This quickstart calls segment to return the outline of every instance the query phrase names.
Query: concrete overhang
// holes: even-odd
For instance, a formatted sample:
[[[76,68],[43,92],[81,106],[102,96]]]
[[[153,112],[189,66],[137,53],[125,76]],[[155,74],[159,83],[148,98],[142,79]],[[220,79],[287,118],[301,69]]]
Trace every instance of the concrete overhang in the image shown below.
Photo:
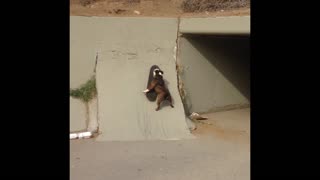
[[[183,34],[215,34],[220,35],[218,34],[225,35],[250,35],[250,16],[242,16],[244,17],[236,16],[232,16],[230,17],[226,17],[204,18],[181,18],[180,21],[179,28],[179,32]]]

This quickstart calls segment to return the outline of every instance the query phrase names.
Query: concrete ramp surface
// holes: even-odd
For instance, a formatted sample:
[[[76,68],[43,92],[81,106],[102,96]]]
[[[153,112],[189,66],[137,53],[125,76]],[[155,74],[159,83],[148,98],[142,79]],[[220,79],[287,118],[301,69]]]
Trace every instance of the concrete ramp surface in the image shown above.
[[[177,28],[177,18],[102,18],[95,17],[92,22],[92,33],[97,42],[95,47],[98,52],[96,77],[98,94],[98,107],[99,129],[102,133],[98,136],[97,141],[147,140],[155,140],[159,139],[166,140],[184,139],[193,138],[188,129],[185,119],[183,106],[178,92],[177,81],[177,76],[175,66],[175,55]],[[149,70],[152,65],[158,65],[164,72],[164,77],[173,99],[174,105],[174,109],[167,105],[161,107],[160,111],[155,111],[156,106],[156,102],[149,102],[145,95],[142,91],[145,90],[148,79]]]

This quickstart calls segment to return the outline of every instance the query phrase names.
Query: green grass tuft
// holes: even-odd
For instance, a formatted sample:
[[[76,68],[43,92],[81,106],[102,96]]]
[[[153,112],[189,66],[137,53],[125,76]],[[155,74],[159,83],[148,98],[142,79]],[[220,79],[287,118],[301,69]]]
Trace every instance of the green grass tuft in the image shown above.
[[[70,96],[81,100],[85,102],[89,102],[91,100],[95,97],[96,97],[97,93],[96,86],[96,82],[95,77],[93,77],[90,79],[84,84],[79,88],[75,89],[71,89],[70,94]]]

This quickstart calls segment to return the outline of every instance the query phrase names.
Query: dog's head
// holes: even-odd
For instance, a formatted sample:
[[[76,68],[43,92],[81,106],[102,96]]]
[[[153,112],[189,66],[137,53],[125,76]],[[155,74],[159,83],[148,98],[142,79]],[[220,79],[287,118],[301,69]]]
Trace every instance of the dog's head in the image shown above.
[[[156,78],[162,78],[164,73],[163,72],[163,71],[157,68],[158,69],[154,69],[153,73],[153,77]]]

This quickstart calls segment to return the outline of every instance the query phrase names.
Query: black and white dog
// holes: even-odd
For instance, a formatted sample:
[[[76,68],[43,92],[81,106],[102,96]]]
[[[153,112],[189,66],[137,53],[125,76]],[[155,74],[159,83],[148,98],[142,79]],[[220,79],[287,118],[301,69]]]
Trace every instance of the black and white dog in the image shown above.
[[[170,93],[164,82],[163,77],[164,72],[158,67],[153,69],[152,74],[153,75],[152,78],[151,82],[149,82],[148,81],[148,86],[146,90],[143,91],[144,93],[155,92],[157,97],[157,106],[156,110],[157,112],[160,108],[161,103],[166,100],[170,102],[170,105],[173,109],[174,107],[172,103],[172,98]],[[149,81],[150,81],[150,77],[149,76]]]

